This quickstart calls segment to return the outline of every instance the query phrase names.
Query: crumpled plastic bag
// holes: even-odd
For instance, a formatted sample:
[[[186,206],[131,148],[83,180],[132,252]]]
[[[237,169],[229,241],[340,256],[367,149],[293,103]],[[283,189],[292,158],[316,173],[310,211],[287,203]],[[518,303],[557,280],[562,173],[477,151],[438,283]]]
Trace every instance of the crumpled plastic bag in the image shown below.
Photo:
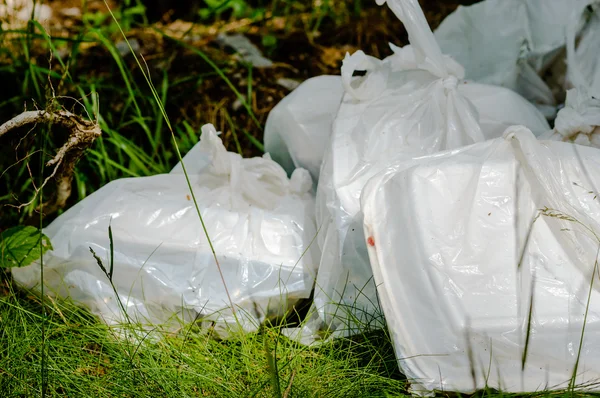
[[[568,91],[565,107],[559,111],[556,119],[554,128],[548,132],[540,136],[541,139],[546,139],[570,142],[577,144],[600,148],[600,96],[593,96],[586,87],[580,86]]]
[[[264,139],[265,151],[289,173],[299,167],[309,171],[314,181],[318,181],[320,169],[325,150],[329,142],[333,122],[343,96],[344,92],[340,76],[323,75],[306,80],[276,105],[270,112],[265,126]]]
[[[437,390],[471,393],[478,389],[488,388],[511,392],[535,391],[567,388],[577,366],[575,384],[597,389],[595,384],[600,376],[600,296],[597,259],[600,242],[600,150],[568,143],[538,140],[523,125],[508,128],[503,137],[462,148],[412,160],[396,162],[369,182],[361,194],[365,237],[379,295],[400,366],[411,382],[413,393],[421,395]]]
[[[566,29],[573,29],[577,34],[585,25],[585,9],[591,0],[486,0],[470,6],[459,6],[457,10],[444,19],[434,33],[443,52],[450,55],[465,67],[465,76],[477,82],[498,85],[512,89],[540,107],[548,118],[552,119],[556,114],[557,102],[552,89],[542,77],[545,71],[564,54]],[[588,60],[594,57],[593,52],[582,49],[582,56],[586,51]],[[573,12],[576,16],[575,20],[568,18]]]
[[[574,87],[567,91],[565,106],[559,111],[552,130],[544,134],[539,138],[565,141],[600,148],[600,64],[599,60],[600,46],[600,2],[598,2],[596,11],[590,17],[591,19],[582,35],[576,48],[576,39],[575,24],[571,24],[567,32],[567,57],[568,61],[567,78],[568,83]],[[578,14],[574,13],[571,18],[576,21]]]
[[[311,178],[306,170],[296,169],[289,180],[283,169],[268,157],[247,159],[226,150],[212,125],[205,125],[199,142],[183,159],[210,241],[206,237],[180,163],[168,174],[137,178],[126,178],[113,181],[71,208],[43,230],[54,246],[44,257],[44,288],[46,293],[63,298],[68,297],[82,304],[109,324],[119,324],[130,321],[144,325],[181,326],[181,321],[197,321],[213,323],[216,331],[224,337],[232,330],[254,331],[266,317],[283,315],[298,299],[308,298],[312,290],[319,257],[317,245],[310,245],[316,233]],[[13,277],[21,285],[38,291],[40,287],[40,263],[35,263],[30,266],[13,270]],[[107,270],[114,266],[112,281],[128,316],[123,313],[109,281],[90,252],[91,247]],[[220,272],[212,252],[213,247],[220,265]],[[112,244],[107,230],[111,226]],[[236,310],[232,312],[229,296]]]
[[[412,0],[387,2],[406,27],[411,44],[410,48],[395,51],[395,55],[381,61],[360,51],[345,58],[341,74],[346,93],[334,122],[332,139],[321,170],[317,193],[316,215],[319,232],[317,240],[322,251],[310,320],[293,337],[307,344],[319,339],[355,334],[370,328],[378,328],[384,325],[377,299],[362,228],[362,216],[359,199],[362,189],[369,179],[398,159],[427,155],[442,150],[460,147],[500,136],[507,127],[517,123],[526,124],[539,134],[550,129],[544,117],[535,107],[515,93],[503,88],[470,83],[462,80],[462,67],[441,52],[418,4]],[[352,77],[356,70],[367,71],[363,77]]]

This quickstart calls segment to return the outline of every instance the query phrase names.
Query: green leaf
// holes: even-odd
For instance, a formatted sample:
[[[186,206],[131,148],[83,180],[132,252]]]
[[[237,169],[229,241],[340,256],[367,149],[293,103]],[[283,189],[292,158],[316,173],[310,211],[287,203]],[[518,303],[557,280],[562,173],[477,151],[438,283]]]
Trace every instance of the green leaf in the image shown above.
[[[30,226],[18,226],[7,229],[0,234],[0,268],[24,267],[39,259],[43,253],[53,249],[49,238],[43,234],[37,228]]]

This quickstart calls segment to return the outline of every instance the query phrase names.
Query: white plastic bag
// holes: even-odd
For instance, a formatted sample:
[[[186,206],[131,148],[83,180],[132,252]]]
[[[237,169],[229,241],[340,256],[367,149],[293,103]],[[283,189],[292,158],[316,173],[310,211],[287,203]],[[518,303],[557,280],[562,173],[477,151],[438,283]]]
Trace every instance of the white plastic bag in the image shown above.
[[[275,161],[282,165],[290,174],[295,168],[300,167],[309,171],[314,181],[317,182],[324,153],[330,138],[332,125],[343,95],[343,89],[340,77],[323,75],[306,80],[274,107],[269,114],[265,127],[264,138],[265,151],[269,153]]]
[[[419,394],[439,390],[469,393],[482,388],[500,389],[505,392],[537,391],[567,387],[578,364],[575,381],[577,385],[596,382],[600,376],[600,296],[596,258],[600,244],[600,202],[597,197],[600,187],[600,150],[568,143],[538,140],[523,126],[509,128],[504,137],[456,150],[395,164],[369,182],[363,192],[364,229],[379,295],[401,368],[411,382],[413,392]]]
[[[51,240],[54,250],[44,256],[44,274],[45,292],[81,303],[112,325],[128,320],[121,310],[109,281],[90,252],[90,246],[108,271],[111,255],[108,227],[112,228],[114,267],[113,281],[130,320],[144,324],[158,324],[194,320],[213,322],[226,334],[228,328],[242,327],[246,331],[255,330],[264,317],[281,314],[298,299],[310,297],[319,258],[316,245],[309,246],[316,233],[314,222],[314,200],[310,192],[312,185],[308,171],[298,168],[289,180],[284,170],[268,157],[244,159],[236,153],[227,152],[212,125],[202,127],[201,141],[184,157],[187,172],[237,316],[232,312],[228,296],[195,207],[180,164],[171,173],[141,178],[126,178],[111,182],[58,217],[44,232]],[[26,287],[40,289],[40,264],[13,270],[15,280]]]
[[[459,6],[457,10],[444,19],[436,31],[435,35],[443,51],[450,55],[465,67],[466,78],[479,82],[503,86],[516,91],[532,102],[540,106],[548,118],[554,118],[556,111],[556,100],[551,89],[541,76],[564,50],[566,31],[571,21],[568,17],[574,11],[578,17],[573,28],[578,33],[583,25],[582,16],[589,0],[486,0],[467,7]]]
[[[315,338],[349,335],[370,328],[380,327],[384,324],[379,307],[363,234],[359,199],[362,189],[368,180],[395,160],[420,156],[451,148],[456,148],[499,136],[507,127],[516,123],[526,124],[539,134],[550,129],[544,117],[529,103],[518,95],[502,88],[469,83],[462,80],[462,67],[442,54],[416,1],[403,1],[390,2],[391,7],[405,25],[412,45],[382,62],[359,51],[345,58],[342,70],[342,77],[346,92],[335,121],[331,144],[322,166],[317,194],[317,225],[320,230],[318,240],[322,253],[315,289],[313,320],[306,325],[300,337],[301,341],[308,342]],[[352,78],[354,70],[367,70],[364,77]],[[412,62],[419,68],[404,71]]]

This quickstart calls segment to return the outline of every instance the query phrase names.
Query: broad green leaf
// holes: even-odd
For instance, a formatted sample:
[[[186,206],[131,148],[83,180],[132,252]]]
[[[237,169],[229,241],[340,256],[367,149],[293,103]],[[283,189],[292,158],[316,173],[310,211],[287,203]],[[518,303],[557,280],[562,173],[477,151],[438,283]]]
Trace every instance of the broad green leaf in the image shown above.
[[[30,226],[16,226],[3,231],[0,237],[0,268],[24,267],[39,259],[43,253],[52,248],[49,238],[40,232],[37,228]]]

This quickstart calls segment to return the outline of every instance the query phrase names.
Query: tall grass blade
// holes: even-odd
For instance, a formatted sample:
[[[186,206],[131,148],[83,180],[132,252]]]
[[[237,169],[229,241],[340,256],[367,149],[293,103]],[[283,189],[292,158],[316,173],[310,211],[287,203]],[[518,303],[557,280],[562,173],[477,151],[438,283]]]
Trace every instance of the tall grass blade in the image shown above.
[[[99,257],[91,247],[89,247],[90,252],[96,261],[98,266],[103,272],[108,279],[113,291],[115,295],[115,298],[121,310],[129,325],[133,324],[120,298],[120,296],[114,283],[111,276],[104,265],[101,258]],[[111,253],[110,255],[112,259],[113,253],[112,255],[113,249],[111,244],[110,249]]]
[[[273,389],[274,397],[281,398],[282,396],[279,378],[279,373],[277,367],[276,349],[271,353],[267,335],[264,331],[264,324],[261,327],[261,334],[263,335],[265,354],[268,366],[271,379],[271,384]]]
[[[475,360],[472,345],[470,332],[471,330],[470,318],[467,318],[465,322],[465,334],[467,346],[467,354],[469,361],[470,373],[473,383],[474,392],[477,390],[477,377],[475,365]]]
[[[112,230],[111,223],[109,222],[108,230],[109,240],[110,259],[108,276],[110,281],[112,282],[113,278],[114,264],[114,244]]]
[[[133,105],[136,111],[137,116],[141,118],[143,117],[141,109],[136,99],[134,93],[138,90],[135,90],[130,81],[133,81],[129,75],[120,55],[115,47],[109,39],[105,37],[104,33],[100,29],[95,29],[91,32],[95,33],[101,42],[109,52],[113,58],[123,78],[124,83],[129,94],[129,99]]]
[[[252,144],[258,149],[262,152],[264,152],[264,145],[257,139],[249,133],[246,129],[242,129],[245,135]]]
[[[539,211],[533,219],[528,230],[524,244],[520,254],[517,266],[517,270],[521,269],[525,254],[527,250],[532,232],[533,229],[536,222],[542,214]],[[517,246],[518,248],[518,242],[517,244],[516,248]],[[518,235],[517,238],[518,240]]]
[[[155,31],[166,38],[189,50],[203,59],[207,64],[213,68],[234,93],[238,99],[242,104],[255,124],[260,129],[262,129],[261,124],[256,117],[253,112],[249,102],[249,98],[247,99],[242,95],[224,73],[204,52],[178,39],[173,37],[158,29],[154,28]]]
[[[144,69],[135,52],[131,46],[125,34],[108,4],[106,0],[104,0],[105,5],[120,31],[145,79],[152,92],[154,98],[169,129],[178,159],[181,165],[190,193],[193,202],[201,223],[203,230],[208,242],[227,296],[231,307],[232,313],[237,321],[237,313],[229,292],[225,279],[212,242],[209,236],[208,231],[203,218],[193,189],[177,142],[175,134],[165,109],[155,88],[150,78],[150,73]]]
[[[600,241],[599,246],[596,253],[596,257],[593,270],[591,275],[588,295],[586,305],[580,339],[576,361],[573,369],[573,373],[569,385],[568,389],[572,394],[576,386],[576,378],[582,350],[584,341],[584,337],[587,320],[591,298],[593,289],[594,279],[596,275],[598,268],[598,256],[600,253]]]
[[[229,114],[225,109],[223,113],[224,114],[227,121],[230,127],[234,140],[236,147],[237,152],[241,155],[243,155],[243,153],[242,148],[237,135],[234,124]]]
[[[531,282],[529,310],[528,311],[528,319],[526,331],[525,342],[521,363],[522,367],[522,371],[524,371],[526,363],[527,356],[529,344],[531,333],[531,327],[534,304],[535,275],[534,274]]]

